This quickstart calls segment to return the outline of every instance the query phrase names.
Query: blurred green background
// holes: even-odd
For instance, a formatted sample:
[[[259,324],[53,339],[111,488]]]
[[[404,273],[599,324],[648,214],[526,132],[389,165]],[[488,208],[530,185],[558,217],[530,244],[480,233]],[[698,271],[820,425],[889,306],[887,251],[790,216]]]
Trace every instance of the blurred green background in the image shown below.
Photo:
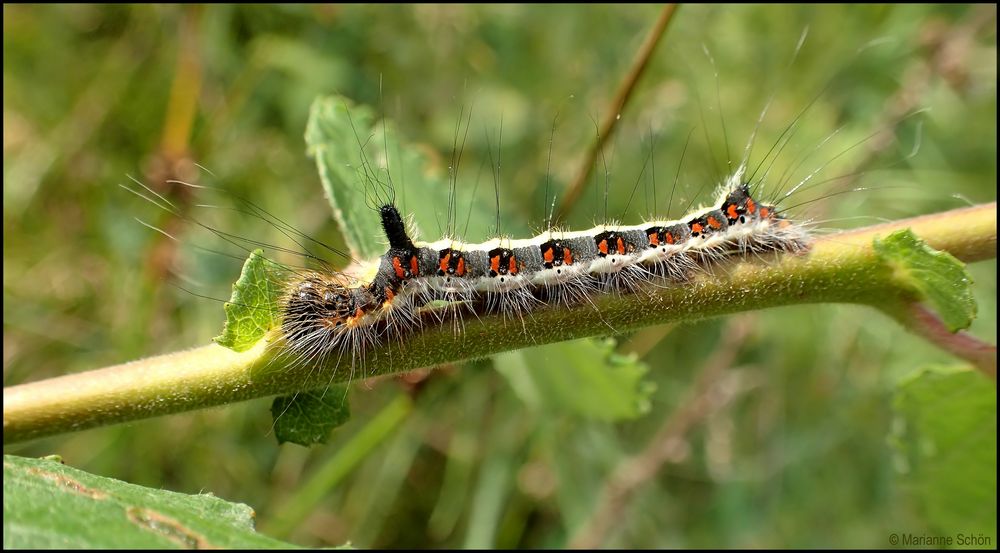
[[[203,237],[117,186],[131,174],[192,211],[198,203],[226,204],[225,195],[205,199],[165,182],[173,177],[226,188],[326,242],[342,244],[302,138],[314,97],[337,92],[385,115],[445,173],[461,115],[473,112],[456,187],[492,207],[493,181],[486,163],[503,119],[501,208],[504,231],[523,235],[544,226],[546,175],[559,194],[575,176],[613,95],[661,8],[657,6],[4,6],[4,385],[17,384],[205,344],[222,328],[222,305],[178,288],[225,299],[242,261],[196,251]],[[761,311],[674,328],[655,328],[619,339],[618,351],[639,354],[655,387],[644,415],[610,422],[546,396],[527,401],[510,365],[519,362],[537,371],[564,362],[557,350],[528,352],[417,375],[358,383],[351,390],[353,418],[322,447],[277,446],[266,399],[4,447],[7,453],[30,456],[58,453],[73,467],[138,484],[188,493],[207,492],[254,507],[260,528],[305,545],[562,547],[570,543],[638,547],[882,547],[889,532],[930,533],[935,523],[904,484],[892,444],[894,385],[919,367],[955,361],[869,309],[852,306],[805,306]],[[689,203],[707,200],[731,158],[737,161],[764,104],[774,96],[754,149],[762,154],[813,100],[771,173],[804,176],[821,168],[798,213],[824,229],[847,228],[996,199],[996,10],[994,6],[792,7],[682,6],[659,46],[581,200],[566,220],[574,228],[605,218],[603,188],[610,186],[607,215],[621,217],[635,182],[642,184],[624,221],[634,223],[649,213],[678,215]],[[972,333],[996,343],[996,263],[971,265],[980,312]],[[259,220],[216,208],[197,215],[234,234],[272,242],[287,240]],[[386,432],[362,432],[370,420],[398,408],[402,395],[414,402]],[[354,465],[335,455],[362,440],[372,448]],[[484,240],[495,222],[475,217],[466,238]],[[182,238],[179,246],[135,222],[138,216]],[[309,478],[340,467],[345,477],[316,483]],[[809,35],[794,63],[794,47],[806,27]],[[306,485],[319,498],[314,507],[302,497]],[[422,192],[400,183],[401,198]],[[836,191],[860,187],[868,190],[823,198]],[[678,173],[672,206],[665,201]]]

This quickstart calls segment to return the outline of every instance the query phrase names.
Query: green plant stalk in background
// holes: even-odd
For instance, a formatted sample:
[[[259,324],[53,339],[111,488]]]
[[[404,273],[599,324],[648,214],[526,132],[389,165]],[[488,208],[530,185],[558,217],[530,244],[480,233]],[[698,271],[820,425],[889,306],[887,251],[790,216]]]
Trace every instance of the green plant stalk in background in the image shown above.
[[[907,228],[934,249],[946,252],[967,263],[996,257],[996,202],[831,235],[819,239],[807,256],[777,256],[773,262],[741,262],[712,278],[700,278],[689,284],[665,287],[619,297],[597,297],[594,303],[567,308],[540,308],[520,322],[504,321],[498,316],[466,317],[461,334],[455,335],[450,324],[438,324],[400,341],[387,343],[370,350],[353,369],[330,367],[294,370],[267,338],[241,353],[215,344],[102,369],[4,388],[4,444],[55,434],[256,398],[324,387],[337,382],[384,375],[494,354],[504,351],[572,339],[625,332],[650,325],[693,320],[768,307],[814,303],[852,303],[876,307],[923,336],[971,362],[995,378],[996,350],[953,331],[968,325],[954,322],[957,316],[944,313],[939,319],[928,311],[914,311],[931,296],[912,286],[896,261],[879,254],[878,239]]]

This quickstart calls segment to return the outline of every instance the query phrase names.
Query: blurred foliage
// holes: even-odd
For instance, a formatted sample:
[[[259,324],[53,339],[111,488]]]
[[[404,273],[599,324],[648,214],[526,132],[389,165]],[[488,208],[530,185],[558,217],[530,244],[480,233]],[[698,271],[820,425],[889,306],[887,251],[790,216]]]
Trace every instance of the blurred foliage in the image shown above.
[[[958,531],[967,536],[991,535],[996,542],[996,472],[982,469],[996,466],[996,390],[982,374],[963,367],[930,367],[901,382],[894,401],[899,415],[894,427],[893,438],[899,453],[897,460],[903,481],[919,502],[927,522],[936,533],[948,535]]]
[[[204,297],[226,298],[248,253],[181,222],[118,187],[131,174],[201,220],[235,235],[296,248],[286,235],[242,209],[204,209],[200,203],[232,208],[240,197],[332,246],[345,249],[302,138],[313,99],[336,92],[380,111],[447,176],[458,122],[473,112],[456,179],[461,194],[494,195],[489,156],[503,154],[499,191],[503,232],[521,235],[543,226],[553,197],[573,178],[607,104],[660,8],[655,6],[4,6],[4,384],[11,385],[208,343],[224,321],[220,303]],[[887,319],[855,306],[804,306],[770,310],[675,328],[654,328],[622,338],[619,348],[648,364],[649,413],[631,421],[607,422],[524,400],[503,358],[353,385],[352,418],[321,447],[275,446],[267,399],[8,446],[6,452],[30,457],[58,452],[72,467],[136,484],[192,494],[204,491],[255,507],[260,525],[303,545],[560,547],[581,535],[622,461],[669,444],[664,463],[620,505],[603,545],[645,547],[881,547],[891,532],[933,533],[941,530],[898,472],[890,440],[896,383],[930,363],[954,361]],[[565,223],[576,228],[610,216],[634,223],[647,213],[674,214],[709,197],[712,187],[739,157],[764,105],[774,97],[757,133],[752,160],[759,161],[793,120],[797,129],[768,172],[770,180],[814,178],[786,203],[824,228],[851,227],[996,199],[996,9],[991,6],[682,6],[652,61],[584,195]],[[694,414],[677,441],[654,443],[699,392],[699,376],[718,368],[746,383],[726,402]],[[980,312],[970,331],[996,341],[996,263],[971,265]],[[471,218],[466,238],[484,239],[496,225],[492,217]],[[225,188],[224,194],[168,184],[172,178]],[[401,206],[423,193],[399,182]],[[179,244],[135,222],[137,217],[179,238]],[[372,420],[400,421],[380,432],[364,431]],[[399,411],[398,396],[411,397],[414,408]],[[795,46],[805,28],[809,35],[793,62]],[[549,371],[568,361],[552,353]],[[444,228],[422,228],[430,239]]]

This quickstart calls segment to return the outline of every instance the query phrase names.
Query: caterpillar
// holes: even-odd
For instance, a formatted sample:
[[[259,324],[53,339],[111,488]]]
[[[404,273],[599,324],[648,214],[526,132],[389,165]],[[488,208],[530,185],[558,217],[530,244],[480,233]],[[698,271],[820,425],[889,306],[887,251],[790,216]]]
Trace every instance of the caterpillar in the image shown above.
[[[281,331],[290,350],[303,358],[326,357],[345,347],[355,352],[384,338],[402,338],[419,327],[418,310],[436,301],[513,318],[523,316],[535,306],[551,302],[568,306],[585,302],[594,293],[637,293],[645,286],[682,285],[699,271],[711,271],[712,264],[729,258],[769,252],[795,254],[809,249],[810,234],[773,204],[756,199],[742,166],[721,187],[716,203],[675,220],[652,220],[639,225],[604,224],[585,231],[550,230],[529,239],[498,238],[477,244],[446,238],[429,243],[413,240],[397,207],[390,202],[378,206],[378,213],[389,248],[373,265],[369,277],[351,281],[339,273],[313,271],[295,274],[287,281],[281,304]],[[450,314],[460,317],[462,312],[456,308]]]

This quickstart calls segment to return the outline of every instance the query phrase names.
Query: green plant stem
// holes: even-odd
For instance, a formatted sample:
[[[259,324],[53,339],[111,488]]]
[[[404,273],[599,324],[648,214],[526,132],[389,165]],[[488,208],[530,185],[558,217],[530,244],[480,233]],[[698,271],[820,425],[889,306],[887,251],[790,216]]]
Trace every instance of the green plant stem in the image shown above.
[[[950,342],[916,318],[908,318],[916,299],[896,284],[889,270],[880,263],[872,247],[873,239],[909,227],[934,249],[946,251],[967,263],[996,257],[996,202],[832,235],[817,240],[809,254],[743,262],[719,270],[713,278],[699,278],[685,285],[668,286],[616,297],[595,297],[594,302],[570,308],[540,307],[522,320],[512,321],[489,315],[467,316],[457,336],[451,324],[435,324],[403,341],[393,341],[375,348],[353,364],[345,360],[342,367],[322,367],[297,370],[264,340],[242,354],[213,345],[4,389],[4,444],[43,436],[329,385],[333,382],[394,373],[473,358],[524,347],[591,336],[620,333],[655,324],[689,321],[738,312],[794,304],[819,303],[853,303],[877,307],[956,355],[968,358],[987,373],[990,356],[978,352],[968,353],[961,343]],[[992,351],[993,375],[995,371],[995,347]]]

